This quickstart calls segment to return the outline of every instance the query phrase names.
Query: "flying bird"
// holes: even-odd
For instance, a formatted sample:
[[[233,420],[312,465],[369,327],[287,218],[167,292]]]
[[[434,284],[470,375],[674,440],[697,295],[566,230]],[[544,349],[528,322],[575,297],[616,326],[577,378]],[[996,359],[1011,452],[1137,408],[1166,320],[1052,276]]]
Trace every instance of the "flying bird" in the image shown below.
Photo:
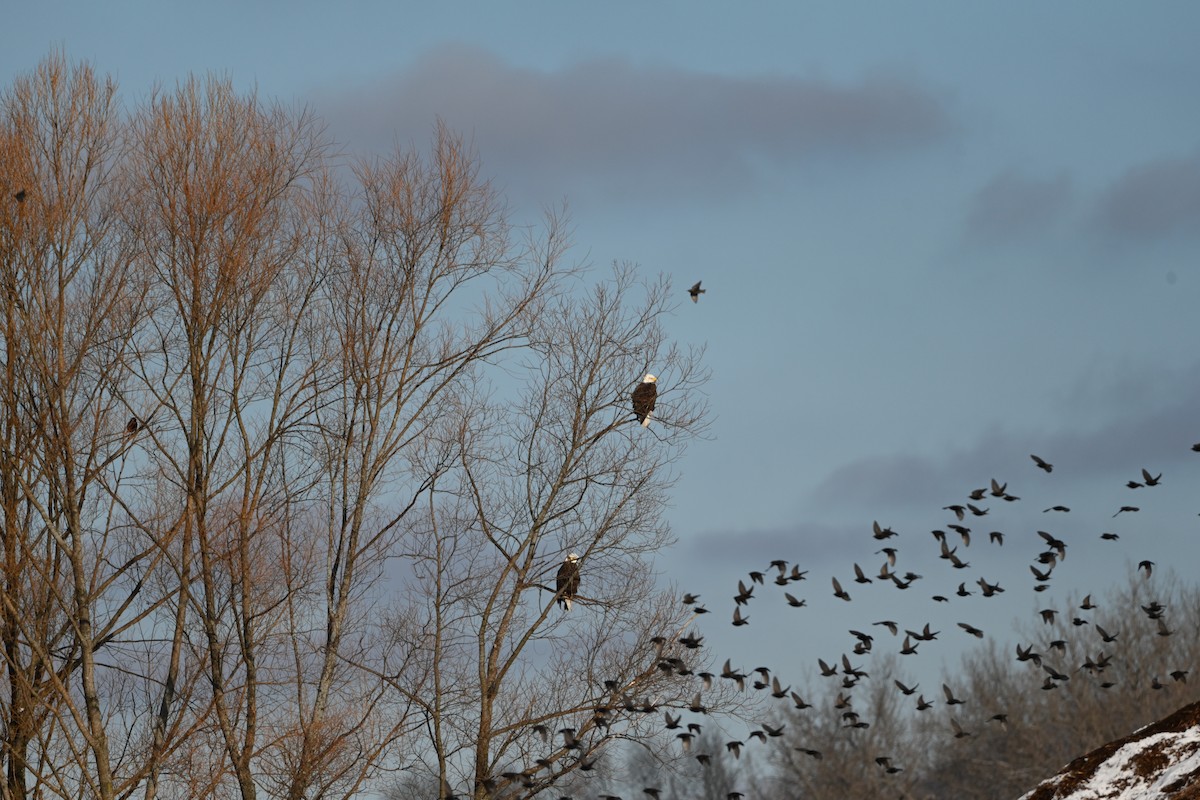
[[[1157,476],[1152,476],[1149,471],[1144,468],[1141,471],[1144,481],[1146,487],[1159,485],[1162,475],[1160,472]]]
[[[832,584],[834,591],[834,596],[849,602],[851,599],[850,595],[844,591],[841,585],[838,581],[836,577],[832,577]]]
[[[1052,472],[1053,465],[1047,462],[1038,456],[1031,454],[1031,458],[1037,467],[1048,473]]]
[[[697,281],[688,291],[689,294],[693,303],[698,303],[699,295],[705,293],[707,290],[701,288],[702,281]]]
[[[1117,512],[1113,516],[1114,518],[1121,513],[1126,512],[1137,512],[1141,509],[1139,507],[1131,506],[1121,506]]]
[[[647,374],[639,385],[632,391],[631,398],[634,412],[637,419],[644,427],[648,427],[652,413],[655,408],[657,392],[656,384],[657,378],[651,374]]]
[[[558,596],[558,604],[563,607],[565,611],[570,611],[573,601],[577,594],[580,585],[579,560],[579,554],[572,552],[564,559],[557,572],[556,581],[556,589]]]
[[[983,638],[984,632],[980,629],[966,623],[959,622],[957,625],[969,634],[974,636],[977,638]]]
[[[875,539],[884,539],[898,535],[898,534],[889,527],[882,527],[877,521],[873,521],[873,535]]]

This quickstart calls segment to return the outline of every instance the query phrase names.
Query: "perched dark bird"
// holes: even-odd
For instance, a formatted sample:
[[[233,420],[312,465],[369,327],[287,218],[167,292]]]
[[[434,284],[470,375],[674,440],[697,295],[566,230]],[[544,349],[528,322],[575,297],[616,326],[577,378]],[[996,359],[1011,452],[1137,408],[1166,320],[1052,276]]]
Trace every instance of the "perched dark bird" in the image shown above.
[[[1035,463],[1037,467],[1044,470],[1045,472],[1050,473],[1053,468],[1052,464],[1048,463],[1038,456],[1031,454],[1031,458]]]
[[[699,295],[707,292],[701,286],[702,281],[697,281],[688,291],[689,294],[693,303],[698,303]]]
[[[570,611],[580,585],[580,574],[579,555],[572,552],[564,559],[563,564],[559,567],[556,578],[556,590],[558,598],[558,603],[566,611]]]
[[[13,194],[13,198],[16,202],[20,203],[24,202],[27,196],[27,192],[25,189],[21,189]]]
[[[139,428],[140,424],[138,418],[135,416],[131,416],[125,428],[125,432],[128,434],[134,434]]]
[[[641,423],[643,427],[648,427],[652,413],[655,408],[657,392],[656,384],[657,378],[651,374],[647,374],[631,394],[632,405],[637,421]]]

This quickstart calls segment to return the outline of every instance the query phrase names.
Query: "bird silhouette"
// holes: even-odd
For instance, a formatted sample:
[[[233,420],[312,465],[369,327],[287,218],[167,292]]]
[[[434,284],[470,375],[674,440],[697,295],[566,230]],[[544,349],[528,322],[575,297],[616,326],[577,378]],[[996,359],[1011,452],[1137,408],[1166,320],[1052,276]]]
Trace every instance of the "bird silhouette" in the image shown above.
[[[701,294],[706,293],[706,290],[701,288],[702,281],[697,281],[688,291],[689,294],[693,303],[698,303],[700,293]]]

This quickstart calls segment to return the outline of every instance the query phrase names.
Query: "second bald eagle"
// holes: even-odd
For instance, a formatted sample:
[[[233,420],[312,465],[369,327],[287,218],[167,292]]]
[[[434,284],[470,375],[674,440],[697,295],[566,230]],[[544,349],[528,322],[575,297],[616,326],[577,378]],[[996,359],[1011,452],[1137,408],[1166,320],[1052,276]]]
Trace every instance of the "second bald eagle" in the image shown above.
[[[657,393],[656,384],[657,378],[651,374],[647,374],[642,381],[632,392],[631,397],[634,412],[637,419],[644,427],[648,427],[652,413],[655,407]]]

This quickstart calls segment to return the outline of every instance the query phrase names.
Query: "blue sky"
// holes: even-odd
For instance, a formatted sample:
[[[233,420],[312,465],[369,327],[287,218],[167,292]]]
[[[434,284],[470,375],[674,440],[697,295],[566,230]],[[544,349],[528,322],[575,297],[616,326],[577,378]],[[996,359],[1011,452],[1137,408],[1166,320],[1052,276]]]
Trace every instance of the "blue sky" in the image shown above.
[[[892,525],[925,554],[920,565],[935,592],[930,531],[948,521],[942,508],[996,476],[1025,499],[989,518],[1011,536],[1005,554],[991,553],[994,574],[1025,588],[1045,505],[1074,506],[1053,524],[1081,539],[1120,527],[1123,542],[1073,573],[1081,585],[1100,570],[1119,581],[1130,561],[1189,562],[1197,557],[1200,457],[1187,449],[1200,438],[1200,47],[1200,5],[1188,2],[825,3],[619,2],[538,2],[23,3],[5,11],[0,70],[5,85],[56,47],[116,77],[129,103],[190,73],[220,73],[265,97],[315,108],[349,152],[378,152],[397,142],[427,143],[436,115],[473,138],[487,173],[507,192],[518,218],[567,199],[575,226],[576,255],[600,267],[625,258],[672,276],[679,291],[700,279],[708,291],[698,306],[682,302],[671,331],[681,341],[708,345],[714,437],[688,450],[669,517],[681,542],[661,562],[667,577],[717,600],[745,573],[778,556],[811,567],[813,629],[860,625],[872,606],[834,606],[826,586],[855,560],[877,571],[870,521]],[[811,647],[848,647],[826,630],[804,645],[765,640],[755,625],[733,632],[710,622],[711,640],[728,647],[751,641],[779,660],[816,663]],[[1036,604],[1024,590],[997,606],[964,610],[974,624],[1002,629]],[[1122,485],[1144,466],[1165,474],[1163,486],[1135,497]],[[862,592],[879,609],[894,601],[875,585]],[[1052,476],[1033,468],[1031,451],[1057,464]],[[1145,506],[1139,517],[1109,515],[1127,501]]]

